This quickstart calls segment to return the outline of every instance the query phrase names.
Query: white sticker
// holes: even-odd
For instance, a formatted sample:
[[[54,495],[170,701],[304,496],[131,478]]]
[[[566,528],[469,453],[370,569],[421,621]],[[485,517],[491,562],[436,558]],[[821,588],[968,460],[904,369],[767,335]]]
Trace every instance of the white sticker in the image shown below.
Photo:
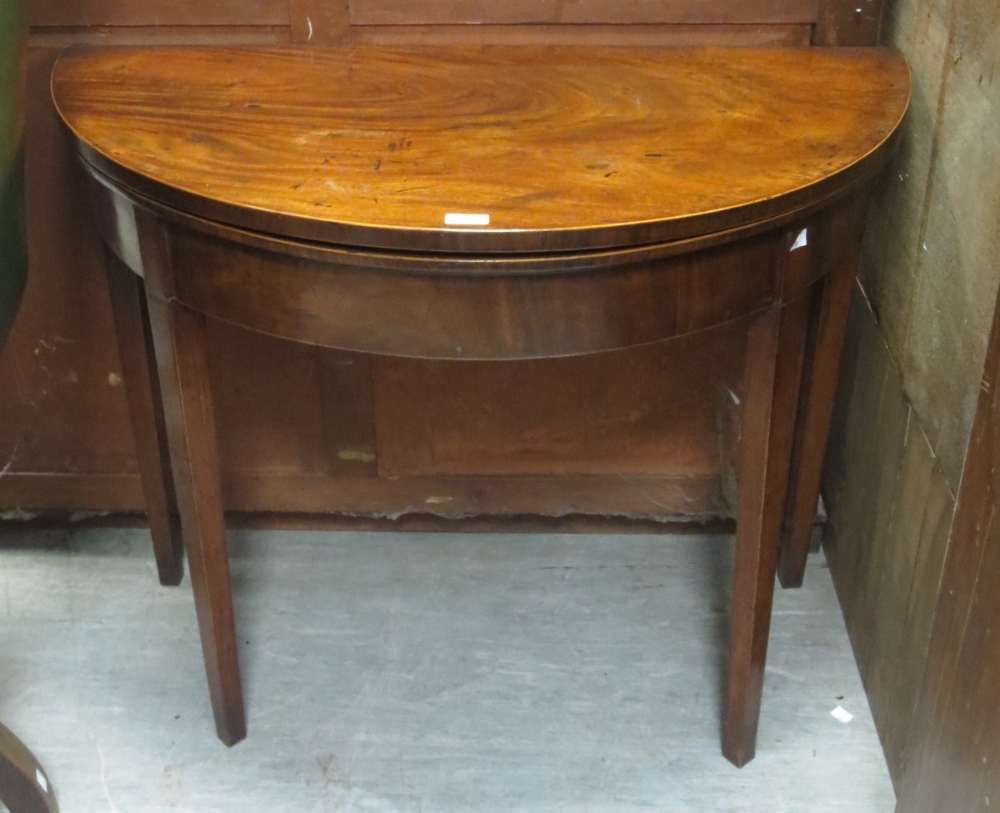
[[[48,782],[45,776],[40,769],[36,768],[36,779],[37,783],[42,789],[44,793],[48,793],[49,789]]]
[[[445,225],[466,226],[485,226],[490,224],[490,214],[461,213],[446,213],[444,219]]]
[[[808,229],[802,229],[791,247],[790,252],[808,246]]]
[[[849,712],[841,706],[837,706],[831,713],[832,716],[840,722],[844,724],[848,723],[853,719],[854,715]]]

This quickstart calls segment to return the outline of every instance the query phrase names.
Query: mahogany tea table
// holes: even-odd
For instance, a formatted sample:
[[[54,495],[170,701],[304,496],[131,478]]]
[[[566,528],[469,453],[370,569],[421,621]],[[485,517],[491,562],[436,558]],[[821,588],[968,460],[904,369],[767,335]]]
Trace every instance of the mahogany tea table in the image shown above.
[[[383,47],[360,45],[335,48],[214,48],[67,52],[55,66],[51,90],[91,179],[92,199],[106,251],[117,333],[161,581],[177,584],[182,572],[179,538],[187,552],[217,732],[228,745],[246,736],[226,543],[216,438],[205,345],[206,318],[289,340],[361,352],[438,359],[525,359],[588,354],[667,340],[730,322],[746,326],[747,346],[736,458],[736,547],[722,741],[724,756],[741,766],[754,755],[776,568],[787,585],[799,582],[812,523],[861,235],[865,190],[889,156],[909,96],[909,73],[901,55],[882,49],[687,49],[497,46]]]

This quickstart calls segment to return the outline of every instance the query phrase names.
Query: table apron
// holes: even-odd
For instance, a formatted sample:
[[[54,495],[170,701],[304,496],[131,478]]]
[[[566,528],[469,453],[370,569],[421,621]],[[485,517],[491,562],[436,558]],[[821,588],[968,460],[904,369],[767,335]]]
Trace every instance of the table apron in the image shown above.
[[[213,318],[284,339],[344,350],[418,358],[485,360],[547,358],[588,354],[647,344],[694,333],[759,312],[777,300],[790,301],[809,288],[824,272],[822,264],[809,261],[814,251],[790,251],[790,241],[804,229],[821,224],[826,212],[813,213],[805,220],[719,239],[687,240],[688,252],[671,246],[641,251],[631,250],[532,259],[514,256],[429,259],[426,255],[377,255],[254,234],[196,218],[172,218],[95,178],[90,186],[105,243],[134,271],[145,277],[149,294],[174,301]],[[547,262],[558,271],[544,271]]]

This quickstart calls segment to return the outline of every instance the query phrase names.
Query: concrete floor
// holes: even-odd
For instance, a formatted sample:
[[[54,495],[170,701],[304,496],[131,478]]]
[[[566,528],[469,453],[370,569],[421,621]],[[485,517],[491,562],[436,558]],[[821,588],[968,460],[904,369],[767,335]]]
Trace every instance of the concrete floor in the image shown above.
[[[86,528],[73,532],[13,530],[0,527],[0,718],[28,744],[46,767],[65,813],[207,811],[477,811],[729,811],[892,812],[893,793],[825,563],[813,555],[804,589],[777,593],[756,761],[738,771],[720,757],[717,737],[732,546],[728,536],[625,536],[275,532],[234,532],[230,535],[250,733],[246,741],[228,750],[214,738],[189,585],[171,589],[158,587],[146,531]],[[856,715],[847,725],[830,716],[839,705]]]

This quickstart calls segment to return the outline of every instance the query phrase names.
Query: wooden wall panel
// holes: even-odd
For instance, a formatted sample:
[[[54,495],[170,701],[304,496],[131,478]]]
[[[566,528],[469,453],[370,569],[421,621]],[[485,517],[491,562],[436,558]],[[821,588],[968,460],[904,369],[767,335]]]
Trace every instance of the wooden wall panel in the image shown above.
[[[975,406],[995,384],[982,376],[988,326],[996,313],[1000,165],[995,160],[1000,130],[1000,10],[994,0],[910,0],[889,5],[884,34],[886,43],[903,49],[913,73],[913,101],[897,163],[878,195],[861,274],[863,292],[852,319],[853,360],[846,368],[825,492],[832,521],[828,544],[831,566],[892,775],[902,793],[899,811],[986,810],[1000,792],[981,759],[997,765],[996,751],[985,738],[984,720],[991,720],[993,745],[998,724],[992,698],[1000,693],[1000,675],[983,655],[997,616],[994,565],[980,558],[987,546],[996,544],[987,532],[988,512],[971,522],[966,491],[977,440],[963,469]],[[823,43],[829,20],[850,20],[850,9],[821,7],[817,41]],[[950,526],[959,482],[963,484],[954,529]],[[893,441],[905,421],[905,441],[898,453]],[[893,488],[883,487],[886,469],[895,475]],[[982,498],[980,511],[992,511],[990,497]],[[976,587],[987,572],[991,588]]]
[[[899,357],[899,349],[905,346],[912,308],[914,288],[923,260],[921,232],[926,225],[924,215],[931,162],[934,151],[941,90],[950,33],[948,0],[921,0],[917,2],[891,4],[887,10],[883,34],[886,41],[905,52],[911,71],[911,104],[903,123],[899,150],[894,164],[877,190],[866,238],[860,276],[887,341]]]
[[[523,362],[449,363],[380,358],[375,361],[375,391],[380,471],[386,475],[441,474],[629,474],[716,477],[720,475],[719,437],[721,416],[732,400],[728,389],[740,389],[745,327],[741,324],[714,331],[709,342],[706,336],[632,350],[576,358]]]
[[[287,25],[289,20],[288,0],[254,0],[250,2],[234,2],[230,0],[145,0],[139,3],[132,0],[34,0],[28,4],[28,18],[30,26],[168,26],[251,25],[270,26]]]
[[[934,611],[955,501],[918,418],[906,399],[901,378],[864,295],[855,296],[830,456],[827,462],[824,493],[830,516],[825,546],[857,660],[880,735],[890,773],[898,789],[911,758],[918,692],[924,669]]]
[[[32,49],[29,53],[29,100],[26,125],[27,208],[30,268],[26,290],[15,325],[0,360],[0,390],[6,394],[0,401],[0,467],[7,466],[7,471],[120,473],[136,471],[128,419],[99,241],[86,205],[86,188],[54,110],[47,102],[48,78],[56,51]]]
[[[269,475],[317,475],[329,472],[320,377],[315,348],[276,340],[208,319],[207,326],[210,365],[220,454],[224,469],[234,472],[252,472]],[[339,423],[339,415],[335,412],[329,418]]]
[[[10,471],[0,481],[0,519],[11,521],[33,520],[46,515],[75,519],[121,513],[144,513],[143,493],[138,473],[113,474],[89,472],[37,471],[17,472]]]
[[[865,544],[866,540],[888,538],[897,517],[895,498],[899,488],[911,418],[896,371],[889,362],[881,373],[876,402],[870,414],[878,428],[872,439],[868,469],[869,475],[860,496],[863,502],[857,513],[864,519],[852,538],[859,540],[847,562],[849,575],[851,595],[849,602],[850,610],[845,612],[848,629],[863,678],[867,685],[871,665],[866,657],[872,635],[873,620],[878,599],[883,593],[882,581],[888,544],[881,546]]]
[[[490,24],[532,24],[547,23],[570,24],[744,24],[813,23],[817,18],[817,0],[744,0],[740,3],[729,0],[630,0],[610,3],[604,0],[472,0],[349,0],[351,25]]]
[[[348,0],[289,0],[291,37],[294,42],[320,45],[334,43],[342,40],[349,26],[348,7]]]
[[[883,14],[883,0],[858,0],[847,4],[839,0],[820,0],[814,43],[823,46],[868,46],[878,44]]]
[[[1000,799],[1000,592],[1000,437],[1000,309],[995,314],[969,450],[964,469],[941,587],[916,718],[912,760],[905,771],[898,813],[970,813],[990,810]]]
[[[647,520],[647,532],[665,522],[705,522],[731,519],[732,511],[717,477],[619,476],[390,477],[265,474],[224,471],[223,495],[227,511],[283,517],[299,514],[309,518],[340,516],[394,519],[416,515],[449,520],[487,515],[497,517],[601,518],[601,531],[628,530],[632,524],[613,520]],[[138,474],[48,473],[7,473],[0,484],[0,520],[24,520],[46,515],[84,519],[119,513],[143,513],[142,491]],[[446,522],[432,527],[446,528]]]
[[[585,26],[539,24],[535,25],[428,25],[356,26],[334,28],[333,40],[342,38],[346,41],[385,44],[479,44],[484,42],[509,44],[596,45],[686,47],[704,46],[723,47],[806,47],[810,45],[814,26],[807,24],[742,25],[711,24],[695,25],[589,25]]]
[[[1000,218],[1000,162],[995,158],[1000,150],[1000,6],[991,0],[954,0],[946,51],[942,55],[947,70],[942,79],[922,227],[905,340],[901,354],[901,363],[916,410],[920,414],[953,489],[958,486],[976,402],[1000,272],[1000,229],[996,228]]]
[[[536,515],[549,517],[592,516],[662,521],[707,521],[733,517],[717,478],[620,476],[520,476],[492,477],[460,476],[356,477],[279,477],[228,473],[224,478],[224,500],[227,510],[260,512],[265,505],[267,512],[319,514],[334,513],[389,518],[419,514],[451,519],[482,516],[514,517]]]
[[[320,379],[327,466],[329,473],[359,476],[363,475],[374,476],[378,474],[375,431],[375,417],[372,393],[372,357],[362,354],[317,348],[315,352]]]
[[[290,32],[288,26],[233,26],[201,27],[179,26],[149,26],[107,27],[96,26],[84,28],[34,28],[29,38],[29,50],[55,50],[79,45],[98,47],[144,47],[203,46],[280,45],[290,42]],[[46,93],[36,104],[48,104]]]
[[[933,608],[924,598],[935,593],[942,569],[954,504],[926,438],[912,414],[907,425],[907,436],[893,498],[890,524],[886,530],[886,543],[878,548],[866,580],[867,606],[863,611],[859,605],[856,616],[868,615],[867,630],[859,642],[866,650],[860,659],[874,714],[883,720],[882,740],[894,780],[898,787],[909,758],[909,724],[914,718],[926,651],[929,643]]]
[[[289,0],[292,40],[323,45],[340,42],[372,42],[382,44],[487,43],[702,46],[806,47],[812,40],[818,0],[796,0],[792,3],[755,2],[747,5],[730,0],[706,3],[702,0],[684,0],[680,3],[616,3],[605,0],[588,0],[588,14],[608,21],[574,24],[545,21],[522,24],[503,24],[522,17],[539,16],[536,4],[516,2],[505,7],[492,3],[450,4],[427,0],[417,9],[399,0],[373,0],[378,6],[367,7],[368,0],[307,0]],[[483,13],[475,24],[461,12],[477,9]],[[744,21],[757,16],[780,22]],[[690,19],[682,21],[684,8],[688,8]]]

